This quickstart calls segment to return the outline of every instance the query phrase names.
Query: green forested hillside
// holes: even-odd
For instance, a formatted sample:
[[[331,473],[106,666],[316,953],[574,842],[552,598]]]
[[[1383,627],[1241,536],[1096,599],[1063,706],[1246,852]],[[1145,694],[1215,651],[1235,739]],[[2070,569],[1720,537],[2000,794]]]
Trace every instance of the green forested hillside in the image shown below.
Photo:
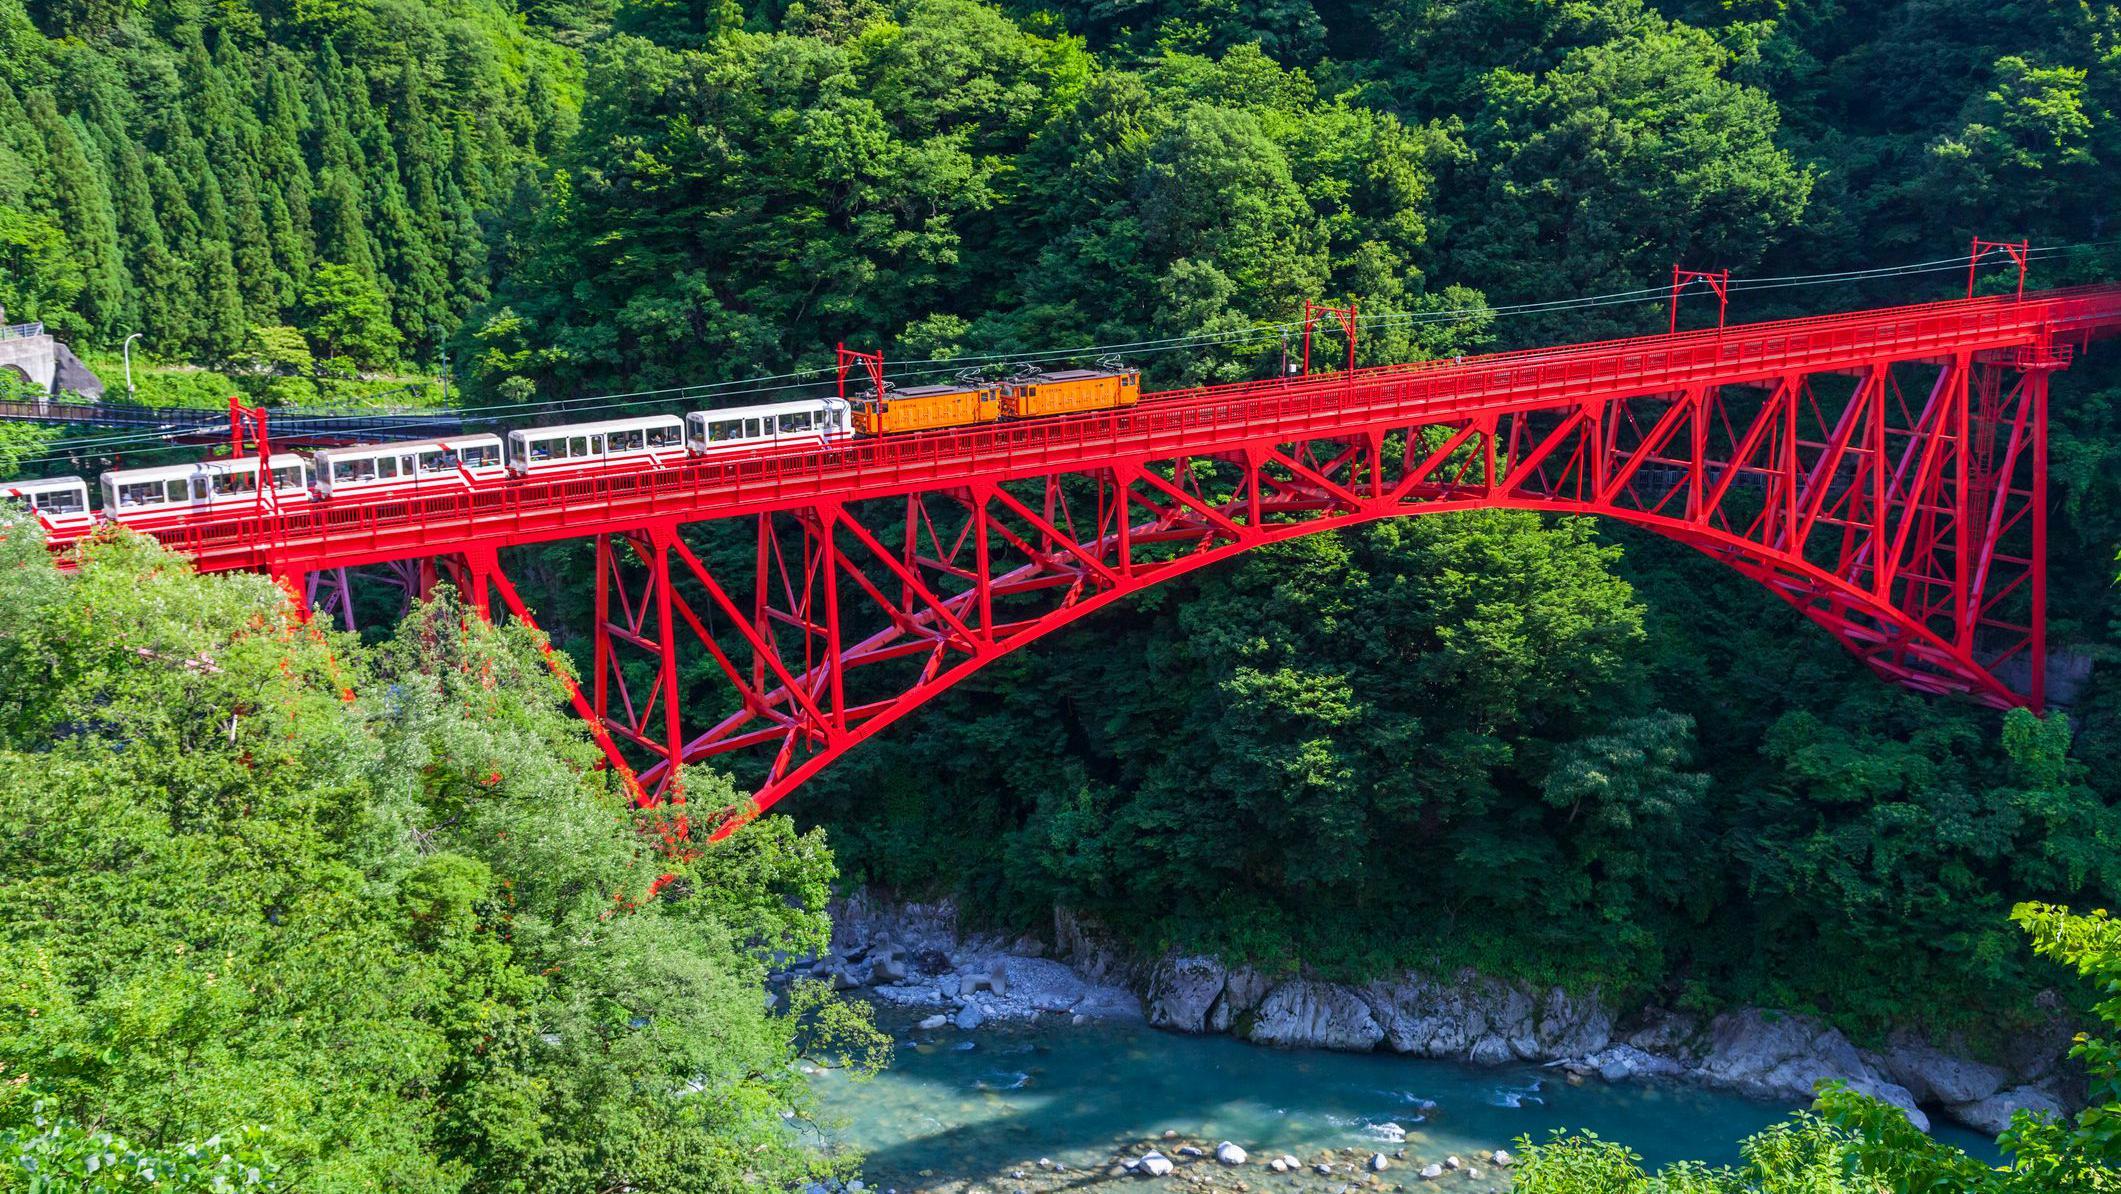
[[[545,156],[566,139],[582,73],[578,55],[531,33],[509,4],[485,0],[445,3],[137,4],[119,0],[0,2],[0,298],[14,319],[41,319],[82,346],[108,345],[137,330],[162,359],[215,363],[304,352],[366,368],[429,355],[508,267],[510,223],[536,207]],[[300,327],[308,344],[275,333]]]
[[[1203,334],[1283,319],[1302,297],[1354,295],[1379,316],[1440,303],[1513,302],[1640,288],[1676,259],[1761,274],[1869,266],[1949,255],[1973,231],[2051,243],[2095,241],[2107,233],[2107,164],[2117,154],[2115,16],[2107,5],[1947,1],[1327,0],[1238,7],[1190,3],[998,5],[975,0],[739,4],[706,0],[394,3],[377,0],[4,0],[0,19],[0,302],[95,346],[141,330],[163,358],[224,362],[291,351],[278,326],[301,328],[312,355],[361,366],[434,359],[448,336],[474,355],[473,381],[508,394],[564,393],[778,373],[845,337],[913,357]],[[1513,341],[1641,326],[1631,309],[1502,328]],[[1150,363],[1172,379],[1242,371],[1266,347]],[[1441,346],[1376,329],[1365,354],[1382,360]],[[2047,263],[2050,281],[2099,268],[2089,252]]]

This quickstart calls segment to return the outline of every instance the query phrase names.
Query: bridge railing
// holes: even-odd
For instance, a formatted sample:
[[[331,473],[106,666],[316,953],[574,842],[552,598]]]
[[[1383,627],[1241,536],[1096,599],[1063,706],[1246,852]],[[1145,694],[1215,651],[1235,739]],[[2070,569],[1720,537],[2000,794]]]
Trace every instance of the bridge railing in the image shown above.
[[[45,325],[40,321],[10,325],[0,325],[0,340],[37,337],[45,334]]]

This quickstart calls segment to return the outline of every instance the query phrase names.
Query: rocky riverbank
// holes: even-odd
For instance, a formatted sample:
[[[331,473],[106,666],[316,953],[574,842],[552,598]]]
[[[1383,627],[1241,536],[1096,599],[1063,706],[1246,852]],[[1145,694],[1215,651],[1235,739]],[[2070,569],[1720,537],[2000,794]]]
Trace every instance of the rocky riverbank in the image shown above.
[[[1575,1076],[1614,1081],[1661,1079],[1688,1081],[1764,1099],[1808,1102],[1817,1084],[1830,1078],[1900,1108],[1926,1131],[1931,1111],[1990,1136],[2002,1131],[2018,1108],[2062,1114],[2071,1080],[2061,1065],[2072,1034],[2059,1017],[2048,1035],[2019,1042],[2006,1064],[1990,1064],[1951,1054],[1907,1033],[1896,1034],[1881,1051],[1859,1049],[1840,1031],[1813,1018],[1748,1008],[1705,1018],[1651,1007],[1621,1014],[1596,996],[1503,983],[1466,970],[1442,979],[1412,973],[1355,987],[1293,977],[1277,979],[1198,955],[1157,959],[1144,973],[1149,1022],[1181,1031],[1226,1031],[1263,1044],[1361,1050],[1382,1048],[1413,1056],[1491,1064],[1518,1061],[1546,1062]]]
[[[1976,1061],[1903,1032],[1877,1050],[1859,1049],[1839,1031],[1809,1017],[1746,1008],[1706,1018],[1657,1008],[1615,1009],[1598,996],[1497,981],[1469,971],[1443,976],[1408,973],[1360,985],[1336,984],[1298,975],[1272,975],[1192,953],[1137,959],[1065,912],[1057,914],[1051,936],[1015,938],[962,932],[951,904],[900,904],[860,892],[835,904],[832,953],[796,968],[891,1004],[930,1011],[926,1024],[971,1029],[989,1022],[1063,1015],[1082,1019],[1139,1018],[1173,1031],[1228,1033],[1259,1044],[1357,1051],[1383,1050],[1418,1057],[1493,1065],[1530,1062],[1551,1065],[1575,1081],[1671,1080],[1697,1083],[1767,1099],[1807,1102],[1817,1082],[1833,1078],[1901,1108],[1926,1129],[1933,1113],[1993,1136],[2020,1107],[2059,1115],[2076,1092],[2076,1079],[2063,1061],[2073,1029],[2058,1014],[2043,1033],[2025,1037],[1994,1062]]]

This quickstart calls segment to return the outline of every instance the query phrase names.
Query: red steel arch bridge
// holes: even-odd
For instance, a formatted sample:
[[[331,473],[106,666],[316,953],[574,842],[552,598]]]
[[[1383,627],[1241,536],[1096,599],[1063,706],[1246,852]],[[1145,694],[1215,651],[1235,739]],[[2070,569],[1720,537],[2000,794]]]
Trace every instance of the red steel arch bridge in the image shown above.
[[[533,619],[502,561],[506,549],[570,539],[594,540],[594,661],[572,698],[613,764],[638,776],[644,801],[669,793],[679,765],[746,752],[760,778],[749,807],[726,812],[717,837],[788,794],[832,761],[993,660],[1148,586],[1263,544],[1394,516],[1499,507],[1615,517],[1696,548],[1767,587],[1894,683],[2004,708],[2044,702],[2049,381],[2091,340],[2121,327],[2121,286],[2007,295],[1165,392],[1115,411],[844,442],[824,449],[547,482],[528,480],[451,496],[334,501],[203,520],[157,534],[207,570],[265,570],[330,611],[353,571],[388,566],[411,593],[448,577],[477,609]],[[680,661],[721,684],[680,683]]]

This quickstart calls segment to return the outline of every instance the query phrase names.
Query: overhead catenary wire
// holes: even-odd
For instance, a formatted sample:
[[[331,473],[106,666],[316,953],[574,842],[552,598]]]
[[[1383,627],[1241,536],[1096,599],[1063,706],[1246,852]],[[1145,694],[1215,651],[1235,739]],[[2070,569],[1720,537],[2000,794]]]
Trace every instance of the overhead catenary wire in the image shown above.
[[[430,409],[421,413],[456,416],[470,424],[613,412],[686,400],[730,400],[813,389],[834,379],[834,367],[821,366],[744,378],[575,398]],[[914,361],[886,361],[884,374],[887,381],[939,376],[986,364],[1039,364],[1117,354],[1148,356],[1198,349],[1274,343],[1304,327],[1300,319],[1192,335],[1016,352],[993,352]],[[1673,289],[1665,285],[1593,295],[1519,303],[1358,315],[1357,329],[1409,327],[1571,312],[1668,301]],[[1963,255],[1855,270],[1755,278],[1734,277],[1727,283],[1728,291],[1748,293],[1837,284],[1850,284],[1965,270],[1969,259]],[[69,438],[42,445],[43,453],[18,459],[17,467],[74,460],[136,446],[167,443],[167,436],[155,430]],[[2121,244],[2120,239],[2029,247],[2025,258],[2030,262]],[[333,413],[386,415],[408,413],[335,408]]]

